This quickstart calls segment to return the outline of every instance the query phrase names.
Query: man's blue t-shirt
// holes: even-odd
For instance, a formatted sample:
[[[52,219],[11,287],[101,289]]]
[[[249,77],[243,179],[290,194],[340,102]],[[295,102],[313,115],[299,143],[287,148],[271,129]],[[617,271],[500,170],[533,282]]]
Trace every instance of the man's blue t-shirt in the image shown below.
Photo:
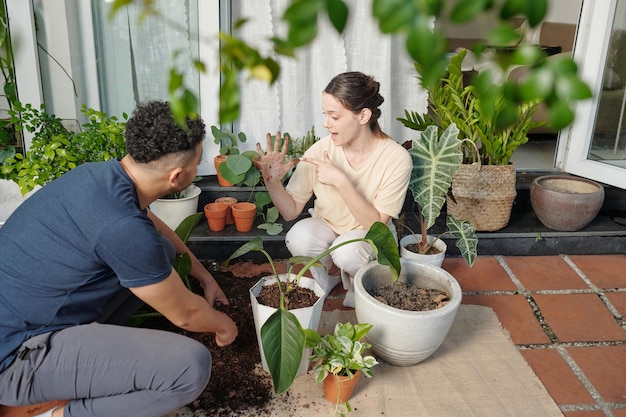
[[[21,204],[0,229],[0,372],[10,365],[15,358],[15,351],[24,341],[38,334],[92,322],[98,318],[109,301],[122,287],[131,288],[158,283],[170,275],[172,267],[161,239],[145,211],[141,210],[134,184],[116,159],[107,162],[83,164],[42,188]]]

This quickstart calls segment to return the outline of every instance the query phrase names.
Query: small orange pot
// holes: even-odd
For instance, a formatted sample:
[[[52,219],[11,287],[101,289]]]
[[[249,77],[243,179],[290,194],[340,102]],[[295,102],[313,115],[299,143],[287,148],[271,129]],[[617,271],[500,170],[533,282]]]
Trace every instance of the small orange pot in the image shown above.
[[[248,202],[237,202],[231,206],[232,212],[234,219],[236,230],[240,232],[249,232],[252,228],[256,214],[256,205],[252,203]]]
[[[215,200],[215,202],[217,202],[227,204],[228,206],[227,214],[225,223],[226,225],[230,225],[234,224],[234,219],[232,213],[232,205],[238,202],[237,198],[231,197],[220,197]]]
[[[204,206],[204,213],[207,219],[210,230],[216,232],[222,231],[225,227],[225,222],[227,213],[229,206],[224,203],[210,203]]]
[[[361,375],[361,371],[356,371],[352,379],[346,376],[339,376],[329,373],[323,382],[324,388],[324,393],[327,400],[333,403],[344,403],[350,399],[354,389]]]
[[[214,159],[214,165],[216,170],[218,182],[219,185],[228,187],[230,186],[234,186],[234,184],[230,182],[223,178],[221,174],[219,172],[219,165],[224,162],[226,161],[227,157],[226,155],[217,155]]]

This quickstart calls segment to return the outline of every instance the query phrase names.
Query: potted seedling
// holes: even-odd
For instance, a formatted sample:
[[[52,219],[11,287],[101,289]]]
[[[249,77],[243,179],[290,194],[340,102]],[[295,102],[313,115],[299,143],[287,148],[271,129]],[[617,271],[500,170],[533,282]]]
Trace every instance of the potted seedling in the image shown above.
[[[309,359],[314,365],[314,376],[317,383],[323,383],[325,396],[330,402],[335,403],[335,412],[339,411],[339,405],[344,403],[348,411],[352,411],[349,400],[361,374],[368,378],[372,377],[372,368],[379,363],[373,356],[364,354],[371,346],[362,340],[372,327],[371,324],[364,323],[354,324],[348,322],[336,324],[333,333],[322,336],[314,330],[306,329],[306,346],[312,349],[312,354]],[[339,412],[342,417],[345,413]]]
[[[269,262],[274,274],[258,281],[250,290],[250,294],[260,351],[264,369],[271,374],[274,385],[274,389],[277,394],[282,393],[290,387],[295,377],[305,372],[308,368],[308,353],[304,356],[306,335],[304,328],[316,329],[320,319],[325,293],[316,281],[303,275],[313,266],[322,266],[319,260],[341,246],[356,242],[368,242],[376,254],[378,264],[391,271],[391,275],[397,277],[400,270],[400,263],[397,244],[391,231],[386,225],[376,221],[371,227],[364,238],[350,240],[331,247],[314,258],[306,257],[293,257],[289,259],[289,271],[285,274],[278,274],[275,264],[268,252],[263,249],[263,240],[259,235],[235,251],[221,266],[226,267],[231,260],[252,251],[262,252]],[[315,292],[311,307],[293,309],[291,293],[295,294],[303,287],[307,287]],[[259,304],[257,297],[265,286],[274,286],[278,294],[276,308]],[[292,272],[295,265],[304,265],[297,274]]]
[[[409,252],[414,252],[421,261],[441,266],[446,250],[446,245],[440,238],[445,234],[449,234],[456,238],[456,244],[467,263],[472,266],[477,254],[477,240],[474,227],[470,222],[457,220],[449,214],[446,219],[447,231],[437,236],[429,236],[428,231],[435,223],[440,214],[450,187],[453,176],[461,164],[462,160],[462,154],[460,148],[462,141],[458,139],[459,131],[455,124],[451,124],[438,137],[438,128],[433,125],[428,126],[419,138],[413,140],[409,152],[411,156],[413,165],[409,187],[417,205],[417,215],[420,227],[419,235],[412,231],[402,221],[398,222],[399,236],[403,236],[401,229],[405,228],[412,233],[400,238],[401,256],[409,256]],[[411,243],[412,251],[404,249]],[[433,252],[433,247],[439,250]]]

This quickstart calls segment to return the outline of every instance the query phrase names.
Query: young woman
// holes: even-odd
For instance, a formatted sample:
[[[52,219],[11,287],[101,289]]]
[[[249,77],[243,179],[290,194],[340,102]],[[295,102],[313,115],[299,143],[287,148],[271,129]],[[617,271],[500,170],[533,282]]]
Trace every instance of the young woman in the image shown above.
[[[267,134],[267,153],[257,144],[260,157],[257,163],[273,202],[285,220],[292,220],[298,217],[314,193],[315,203],[312,217],[303,219],[294,224],[286,236],[286,246],[294,256],[316,256],[330,247],[347,240],[363,237],[374,222],[386,223],[394,231],[391,220],[399,215],[404,202],[412,168],[411,158],[406,150],[382,131],[378,122],[381,112],[379,107],[385,99],[379,94],[379,83],[369,76],[359,72],[345,72],[334,77],[322,93],[322,107],[325,117],[324,126],[330,134],[310,147],[299,161],[284,162],[289,138],[285,138],[285,145],[279,151],[280,131],[273,147]],[[328,294],[341,280],[346,291],[344,306],[354,307],[353,277],[362,266],[376,259],[375,254],[366,242],[358,242],[340,247],[321,260],[325,267],[311,268],[312,275]],[[283,186],[281,179],[297,162],[298,164],[287,186]],[[334,264],[340,271],[340,276],[329,272]]]

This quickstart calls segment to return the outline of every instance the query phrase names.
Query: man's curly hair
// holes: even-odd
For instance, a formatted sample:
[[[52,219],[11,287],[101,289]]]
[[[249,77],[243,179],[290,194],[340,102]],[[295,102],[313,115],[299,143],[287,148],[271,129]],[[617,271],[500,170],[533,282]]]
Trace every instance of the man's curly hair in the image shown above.
[[[127,122],[125,132],[127,153],[136,161],[142,163],[147,163],[157,160],[166,155],[180,152],[193,154],[198,143],[202,141],[205,135],[205,124],[200,118],[193,120],[187,119],[188,132],[181,128],[174,120],[168,103],[163,101],[150,101],[137,106],[131,117]]]

